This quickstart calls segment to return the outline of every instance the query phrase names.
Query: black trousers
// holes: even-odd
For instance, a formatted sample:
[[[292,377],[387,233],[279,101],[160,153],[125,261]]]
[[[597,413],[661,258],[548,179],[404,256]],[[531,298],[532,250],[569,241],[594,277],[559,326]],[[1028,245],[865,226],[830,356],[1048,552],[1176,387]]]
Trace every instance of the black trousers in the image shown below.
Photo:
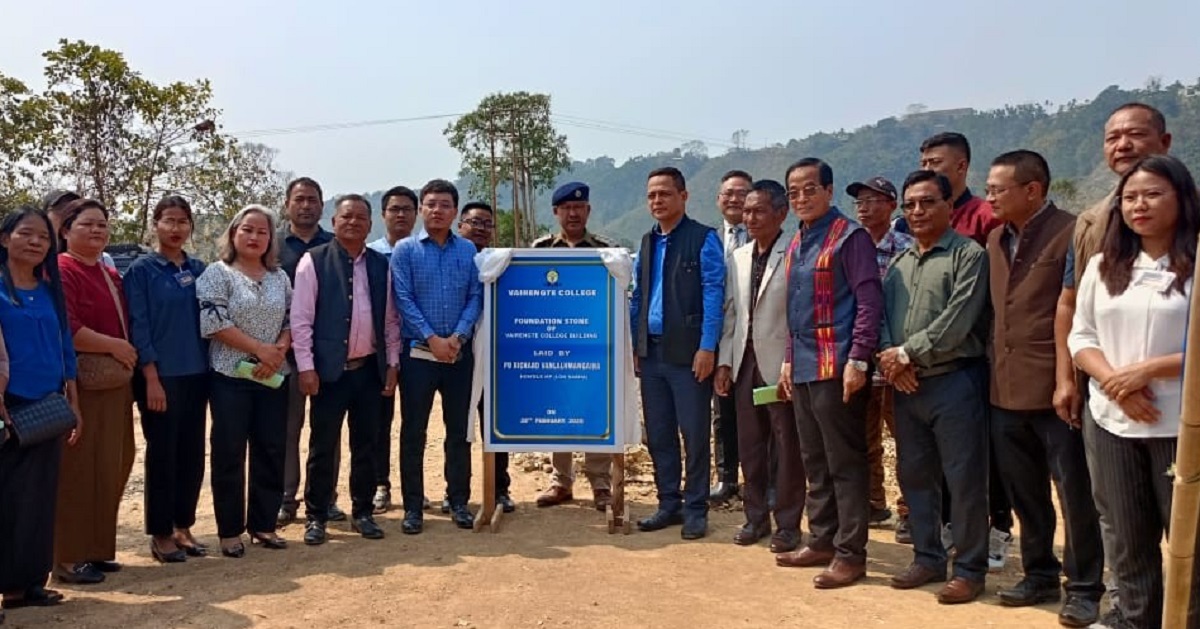
[[[918,391],[910,395],[896,390],[894,402],[899,482],[908,507],[914,543],[914,561],[939,573],[944,572],[948,558],[941,540],[943,477],[952,496],[950,517],[955,548],[953,575],[978,582],[984,581],[988,570],[989,525],[988,520],[987,478],[979,465],[988,455],[989,434],[986,410],[987,390],[980,375],[985,366],[978,364],[944,374],[920,379]]]
[[[351,462],[350,487],[353,518],[369,517],[373,512],[372,503],[375,485],[374,451],[378,434],[379,407],[384,399],[380,393],[382,383],[376,361],[371,356],[364,365],[357,369],[343,372],[336,382],[321,382],[317,395],[310,398],[310,438],[306,471],[307,482],[305,496],[306,515],[309,521],[326,522],[334,494],[335,466],[338,460],[335,451],[340,450],[342,421],[348,417]]]
[[[392,486],[390,477],[391,471],[391,435],[395,410],[396,396],[385,396],[381,398],[374,449],[373,459],[375,471],[375,484],[390,490]]]
[[[442,404],[442,414],[446,435],[444,443],[445,462],[443,471],[447,484],[447,493],[452,506],[465,506],[470,499],[471,449],[467,438],[474,357],[469,348],[464,346],[461,359],[457,363],[449,364],[411,358],[408,346],[402,352],[399,375],[404,391],[401,401],[402,420],[400,449],[401,481],[405,511],[421,511],[424,497],[424,456],[429,418],[435,395],[440,393]]]
[[[993,407],[991,411],[991,438],[1002,479],[1021,524],[1020,542],[1022,565],[1026,578],[1045,584],[1058,584],[1061,572],[1067,576],[1066,589],[1099,601],[1105,590],[1103,582],[1104,556],[1097,513],[1081,433],[1059,419],[1054,410],[1023,412]],[[1065,542],[1062,563],[1055,557],[1054,542],[1057,517],[1051,497],[1051,484],[1057,487],[1065,529]]]
[[[252,381],[213,374],[211,384],[212,427],[210,432],[211,466],[210,480],[219,535],[223,538],[238,537],[242,532],[261,533],[275,531],[276,517],[283,500],[284,447],[287,427],[288,390],[286,381],[279,389],[272,389]],[[249,484],[248,501],[246,475],[247,445],[249,449]]]
[[[53,565],[54,537],[56,510],[55,495],[57,491],[62,451],[65,439],[55,439],[27,448],[19,448],[15,439],[9,438],[0,448],[0,592],[16,592],[44,585]],[[8,410],[13,411],[30,402],[12,395],[6,395],[5,400]]]
[[[141,425],[145,440],[144,469],[145,532],[150,535],[164,537],[172,535],[175,528],[190,528],[195,524],[197,507],[205,470],[206,435],[210,377],[208,373],[187,376],[160,378],[167,402],[166,411],[161,413],[148,410],[146,406],[146,382],[140,375],[135,378],[134,391],[141,417]]]
[[[1119,599],[1115,604],[1134,628],[1147,629],[1160,627],[1164,600],[1161,543],[1165,532],[1168,536],[1173,496],[1173,479],[1166,473],[1176,460],[1177,438],[1125,438],[1113,434],[1096,424],[1089,413],[1085,413],[1084,424],[1085,439],[1090,441],[1098,458],[1093,468],[1097,472],[1092,479],[1097,502],[1113,526],[1114,556],[1109,558],[1118,583]],[[1192,629],[1200,628],[1200,595],[1197,591],[1200,580],[1200,560],[1193,565],[1193,586],[1187,626]]]
[[[511,484],[511,477],[508,470],[510,457],[508,452],[495,452],[495,467],[494,490],[498,498],[509,493]],[[477,410],[481,435],[483,435],[485,429],[483,421],[483,405],[486,393],[481,399],[478,405]]]
[[[731,390],[729,395],[725,397],[714,395],[714,411],[712,426],[712,433],[714,440],[714,454],[717,482],[731,483],[736,485],[738,481],[739,459],[738,427],[737,420],[737,391]]]
[[[807,512],[811,535],[808,545],[815,550],[834,550],[837,557],[860,564],[865,562],[869,514],[869,475],[867,463],[867,439],[864,418],[870,394],[870,383],[852,396],[848,404],[843,401],[843,382],[838,379],[794,385],[792,399],[804,468],[808,483]]]

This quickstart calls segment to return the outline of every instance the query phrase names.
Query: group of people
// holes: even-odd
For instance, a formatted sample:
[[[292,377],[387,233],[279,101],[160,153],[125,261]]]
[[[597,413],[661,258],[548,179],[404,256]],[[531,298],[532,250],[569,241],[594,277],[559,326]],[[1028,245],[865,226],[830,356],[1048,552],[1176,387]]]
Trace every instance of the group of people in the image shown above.
[[[983,198],[967,189],[970,143],[957,132],[934,135],[920,146],[920,162],[899,188],[882,176],[851,183],[854,214],[836,208],[833,168],[817,157],[798,160],[775,182],[735,169],[721,179],[717,230],[688,216],[686,178],[675,168],[654,169],[647,178],[647,205],[654,222],[635,253],[630,309],[633,350],[658,501],[657,511],[637,523],[642,532],[680,525],[684,540],[705,537],[710,502],[742,494],[746,520],[732,540],[748,547],[766,538],[779,566],[817,569],[816,588],[850,587],[865,575],[868,525],[892,519],[883,486],[883,429],[895,437],[899,486],[895,541],[914,545],[913,562],[890,581],[899,590],[940,582],[939,603],[965,603],[980,597],[988,571],[1003,565],[1016,513],[1024,578],[997,596],[1012,607],[1063,600],[1059,619],[1065,626],[1154,627],[1163,613],[1160,543],[1170,521],[1172,464],[1178,435],[1184,336],[1200,220],[1200,198],[1186,166],[1168,154],[1171,138],[1161,112],[1137,102],[1114,110],[1104,129],[1103,155],[1120,182],[1106,200],[1076,217],[1049,200],[1050,168],[1038,153],[1015,149],[992,160]],[[399,452],[404,534],[424,529],[426,433],[435,395],[440,395],[446,434],[443,509],[458,528],[471,529],[469,427],[474,334],[483,305],[474,255],[492,244],[497,217],[486,202],[465,203],[448,180],[387,190],[378,209],[360,194],[337,197],[329,232],[320,226],[324,196],[318,182],[302,177],[287,185],[281,224],[273,211],[255,204],[238,211],[222,236],[220,257],[208,265],[185,252],[195,221],[187,199],[168,195],[152,211],[157,248],[120,275],[106,258],[110,211],[95,200],[56,190],[38,207],[18,207],[0,222],[0,417],[0,539],[0,579],[4,608],[55,604],[63,598],[45,583],[97,584],[114,571],[119,504],[134,461],[133,405],[137,403],[145,442],[145,528],[154,560],[174,564],[210,551],[193,535],[207,443],[220,555],[242,558],[246,540],[271,550],[288,547],[276,530],[305,512],[304,544],[324,544],[329,522],[345,520],[367,540],[385,537],[374,516],[391,508],[391,432],[398,396],[401,418]],[[534,247],[612,247],[587,229],[591,189],[577,181],[556,189],[552,203],[559,230],[532,243]],[[26,447],[17,440],[7,418],[47,396],[62,394],[76,411],[77,427],[61,438]],[[572,456],[558,454],[551,485],[535,502],[545,508],[575,499]],[[611,502],[611,455],[586,454],[585,470],[597,509]],[[350,513],[336,506],[343,422],[349,427]],[[1052,486],[1056,486],[1067,536],[1063,558],[1056,557]],[[497,506],[512,511],[506,456],[498,455]],[[1110,611],[1100,618],[1106,561],[1112,575]],[[307,416],[310,434],[301,490],[300,435]],[[368,243],[374,211],[381,212],[386,236]],[[712,486],[709,444],[717,436],[718,484]],[[1190,626],[1200,626],[1200,601],[1192,601]]]

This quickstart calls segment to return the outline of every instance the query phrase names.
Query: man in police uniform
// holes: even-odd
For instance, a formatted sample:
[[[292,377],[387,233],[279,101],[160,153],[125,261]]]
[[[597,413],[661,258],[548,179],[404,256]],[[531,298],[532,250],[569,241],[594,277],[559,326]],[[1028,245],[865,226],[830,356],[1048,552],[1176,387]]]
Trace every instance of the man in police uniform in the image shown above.
[[[533,248],[609,248],[616,245],[589,233],[586,226],[590,213],[589,186],[580,182],[570,182],[559,187],[552,196],[553,212],[560,226],[560,232],[539,238],[532,243]],[[552,485],[537,498],[537,506],[549,507],[573,500],[573,453],[560,452],[553,455],[554,472]],[[611,501],[611,473],[612,455],[600,453],[586,453],[585,458],[585,473],[593,489],[594,504],[597,510],[604,511]]]

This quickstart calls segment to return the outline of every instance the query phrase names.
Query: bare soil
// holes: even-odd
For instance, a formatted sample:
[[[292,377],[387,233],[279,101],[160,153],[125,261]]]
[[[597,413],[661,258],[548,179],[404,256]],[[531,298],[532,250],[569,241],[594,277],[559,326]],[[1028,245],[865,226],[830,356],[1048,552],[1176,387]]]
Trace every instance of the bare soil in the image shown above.
[[[590,489],[580,473],[575,504],[539,510],[533,500],[549,481],[549,456],[517,455],[511,468],[517,512],[504,516],[500,533],[461,531],[437,510],[426,514],[426,531],[420,536],[403,536],[398,509],[376,517],[389,536],[377,542],[360,538],[344,523],[330,524],[331,541],[321,547],[304,547],[300,523],[283,529],[292,546],[277,552],[250,545],[240,561],[215,556],[162,566],[152,561],[143,529],[142,463],[139,457],[121,512],[117,554],[125,569],[97,587],[55,586],[68,596],[60,607],[8,611],[8,627],[117,627],[124,628],[204,627],[209,628],[367,626],[406,627],[761,627],[791,625],[818,627],[1057,627],[1056,605],[1019,609],[1000,608],[994,591],[1020,578],[1016,545],[1005,572],[989,577],[987,592],[976,604],[938,606],[935,585],[904,593],[888,587],[888,579],[911,562],[911,547],[895,544],[890,527],[872,530],[868,578],[854,588],[818,592],[810,581],[819,570],[777,568],[765,542],[755,547],[736,547],[730,539],[743,520],[739,504],[713,509],[708,537],[699,541],[681,541],[678,526],[656,533],[608,534],[603,514],[592,509]],[[642,449],[628,456],[628,497],[633,518],[647,515],[655,506],[649,458]],[[441,492],[442,446],[440,420],[430,421],[430,441],[426,457],[427,488],[436,504]],[[194,533],[204,542],[218,546],[207,480]],[[341,507],[348,509],[348,456],[343,456]],[[482,496],[478,444],[472,496]],[[392,443],[399,439],[397,418]],[[393,460],[393,485],[399,473]]]

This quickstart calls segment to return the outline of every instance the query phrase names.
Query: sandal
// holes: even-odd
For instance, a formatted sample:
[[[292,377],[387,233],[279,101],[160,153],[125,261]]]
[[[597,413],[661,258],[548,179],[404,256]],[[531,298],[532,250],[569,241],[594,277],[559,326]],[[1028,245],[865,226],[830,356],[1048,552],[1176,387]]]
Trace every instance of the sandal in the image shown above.
[[[209,549],[208,546],[198,541],[191,535],[190,531],[182,530],[177,530],[173,537],[177,547],[183,550],[187,556],[194,557],[203,557],[207,555]]]
[[[221,539],[220,551],[223,556],[230,558],[240,558],[244,556],[245,552],[245,547],[240,537],[234,538],[227,538],[230,540],[236,540],[236,543],[228,546],[225,543],[227,539]]]
[[[252,545],[261,545],[265,548],[275,550],[287,549],[287,541],[276,535],[268,533],[250,533],[251,541]]]

